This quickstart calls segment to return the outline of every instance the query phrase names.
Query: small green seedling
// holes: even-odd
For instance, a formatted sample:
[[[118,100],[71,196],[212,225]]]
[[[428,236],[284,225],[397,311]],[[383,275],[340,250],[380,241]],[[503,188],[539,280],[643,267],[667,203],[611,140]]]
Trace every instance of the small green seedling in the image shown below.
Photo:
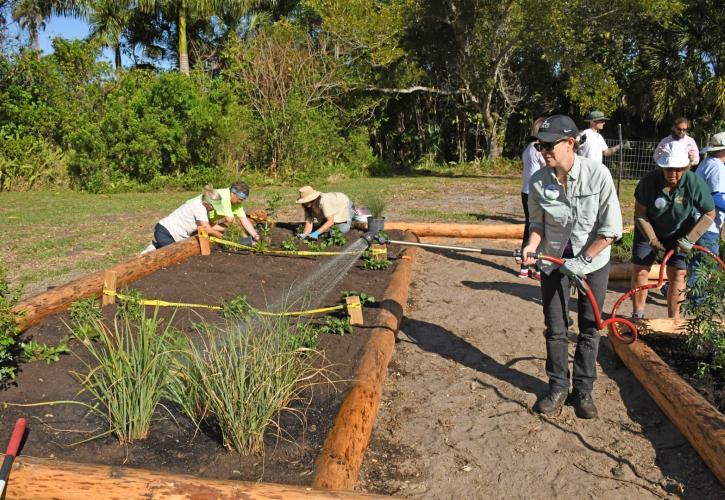
[[[281,244],[281,249],[288,251],[297,251],[299,248],[299,239],[293,235],[289,235]]]
[[[326,316],[319,328],[320,333],[338,335],[342,336],[346,333],[352,333],[352,327],[350,323],[349,317],[339,318],[332,316]]]
[[[222,313],[225,318],[242,318],[246,317],[251,313],[253,309],[248,302],[245,295],[240,295],[221,304],[223,308]]]
[[[46,361],[48,364],[59,361],[60,355],[70,352],[66,340],[61,341],[58,345],[52,346],[32,340],[28,342],[22,342],[20,346],[23,352],[23,358],[27,361],[31,362],[36,361]]]
[[[363,292],[351,291],[343,291],[341,294],[342,298],[342,302],[345,302],[345,298],[352,296],[357,296],[360,298],[360,302],[363,306],[367,305],[371,305],[376,303],[376,297],[370,296]]]

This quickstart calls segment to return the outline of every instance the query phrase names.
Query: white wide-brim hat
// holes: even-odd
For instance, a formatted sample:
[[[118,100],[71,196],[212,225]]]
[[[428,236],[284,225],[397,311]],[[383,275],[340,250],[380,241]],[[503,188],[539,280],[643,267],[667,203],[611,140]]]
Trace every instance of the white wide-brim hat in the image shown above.
[[[707,146],[700,151],[703,153],[713,152],[716,151],[725,150],[725,132],[721,132],[711,136]]]
[[[659,153],[656,160],[657,165],[663,168],[683,168],[689,166],[690,160],[688,153],[688,145],[684,143],[676,141],[674,141],[665,145]]]
[[[296,203],[301,204],[307,203],[314,200],[320,196],[321,196],[321,192],[315,190],[310,186],[304,186],[299,189],[299,197],[296,201]]]

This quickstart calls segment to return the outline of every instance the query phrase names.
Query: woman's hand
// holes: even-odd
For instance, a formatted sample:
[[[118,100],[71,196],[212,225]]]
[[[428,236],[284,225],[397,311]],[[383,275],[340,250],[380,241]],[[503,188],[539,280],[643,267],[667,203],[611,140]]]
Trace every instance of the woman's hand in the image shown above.
[[[530,266],[536,264],[537,259],[528,255],[531,254],[536,254],[537,246],[531,244],[526,246],[522,250],[522,265],[526,266]]]

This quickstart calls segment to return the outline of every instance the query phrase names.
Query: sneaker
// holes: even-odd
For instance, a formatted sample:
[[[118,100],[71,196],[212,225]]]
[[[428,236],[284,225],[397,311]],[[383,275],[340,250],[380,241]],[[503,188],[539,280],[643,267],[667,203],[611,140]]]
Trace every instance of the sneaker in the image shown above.
[[[643,320],[645,319],[645,315],[644,312],[633,312],[630,319],[633,321],[638,321]]]
[[[597,417],[598,412],[592,398],[591,393],[574,389],[571,396],[575,410],[576,416],[583,419],[592,419]]]
[[[669,287],[669,282],[665,282],[660,289],[660,293],[666,298],[668,293]]]
[[[530,272],[529,277],[530,277],[535,280],[540,281],[541,281],[541,273],[537,270]]]
[[[568,390],[551,390],[548,394],[538,400],[533,407],[533,411],[542,414],[549,415],[558,414],[566,401],[568,396]]]
[[[523,268],[519,271],[518,276],[520,278],[528,278],[529,276],[529,269],[527,268]]]

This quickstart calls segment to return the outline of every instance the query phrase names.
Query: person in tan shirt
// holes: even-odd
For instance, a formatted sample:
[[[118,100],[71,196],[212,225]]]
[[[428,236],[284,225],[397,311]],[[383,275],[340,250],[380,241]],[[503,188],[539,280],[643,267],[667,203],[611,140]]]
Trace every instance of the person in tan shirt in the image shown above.
[[[335,192],[323,193],[315,190],[310,186],[305,186],[299,189],[299,197],[295,203],[301,204],[304,210],[305,223],[303,232],[298,236],[303,239],[317,239],[335,224],[343,234],[349,232],[353,218],[352,203],[349,197],[343,193]],[[314,230],[315,221],[321,225]]]

